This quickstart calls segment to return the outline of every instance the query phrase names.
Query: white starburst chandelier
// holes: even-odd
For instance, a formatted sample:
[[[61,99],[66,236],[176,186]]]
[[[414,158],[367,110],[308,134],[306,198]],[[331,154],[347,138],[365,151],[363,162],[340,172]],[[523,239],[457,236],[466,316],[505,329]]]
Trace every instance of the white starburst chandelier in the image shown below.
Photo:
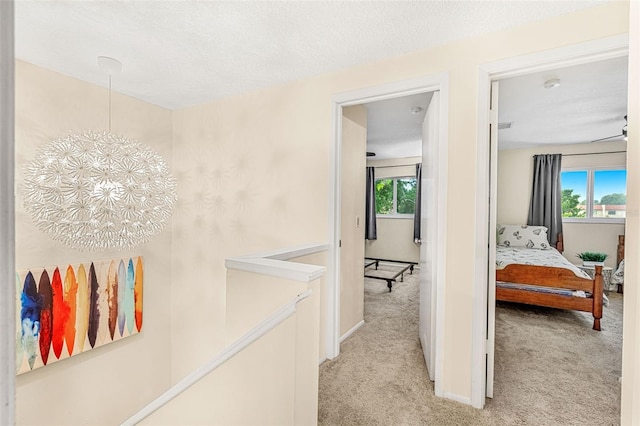
[[[177,199],[176,183],[164,159],[149,147],[137,141],[111,133],[111,75],[120,70],[121,64],[113,58],[98,57],[101,68],[109,73],[109,131],[74,133],[54,140],[40,147],[34,159],[26,165],[24,180],[21,190],[25,208],[39,229],[69,247],[94,251],[113,249],[131,248],[147,242],[164,229]]]

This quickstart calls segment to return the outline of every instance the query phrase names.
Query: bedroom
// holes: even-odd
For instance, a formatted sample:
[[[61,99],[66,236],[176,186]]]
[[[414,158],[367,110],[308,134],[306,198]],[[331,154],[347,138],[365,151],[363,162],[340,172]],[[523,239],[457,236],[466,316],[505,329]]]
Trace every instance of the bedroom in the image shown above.
[[[504,302],[504,294],[498,291],[496,314],[496,393],[500,390],[502,380],[511,373],[498,369],[519,353],[537,357],[525,374],[543,376],[542,369],[553,370],[555,377],[545,376],[545,388],[565,392],[572,386],[584,386],[599,381],[600,390],[595,399],[610,411],[611,418],[619,416],[622,327],[622,295],[615,284],[615,272],[619,263],[618,250],[619,236],[625,234],[626,154],[627,69],[627,56],[612,59],[501,80],[499,84],[497,187],[497,222],[503,230],[505,225],[523,225],[528,223],[535,166],[532,157],[544,154],[562,154],[558,176],[562,213],[561,224],[564,246],[563,256],[567,261],[592,275],[595,268],[588,270],[577,255],[583,252],[601,252],[607,255],[602,272],[602,283],[605,295],[602,310],[602,332],[591,330],[591,325],[600,327],[595,307],[593,313],[549,308],[557,305],[540,303],[543,307]],[[593,376],[566,373],[574,367],[569,360],[577,353],[595,355],[585,362],[592,368],[597,365],[601,372]],[[515,332],[511,325],[517,316],[531,322]],[[502,235],[496,235],[498,249],[510,242]],[[517,343],[513,333],[528,335]],[[553,332],[565,336],[557,341]],[[549,232],[549,240],[553,243],[553,232]]]
[[[437,108],[433,91],[420,92],[412,95],[392,96],[383,100],[374,100],[346,107],[343,112],[341,193],[341,246],[354,248],[341,251],[341,265],[360,265],[355,268],[347,267],[341,269],[341,292],[343,300],[348,300],[342,308],[341,317],[341,342],[363,325],[363,273],[371,278],[383,280],[390,290],[395,282],[400,282],[404,273],[411,273],[420,260],[421,248],[415,237],[414,220],[417,193],[416,166],[422,163],[423,134],[428,128],[427,111]],[[392,272],[384,273],[371,265],[372,258],[381,263]],[[366,205],[366,193],[374,194],[375,205],[370,209]],[[357,304],[359,315],[344,307]],[[372,173],[373,179],[368,179],[368,172]]]

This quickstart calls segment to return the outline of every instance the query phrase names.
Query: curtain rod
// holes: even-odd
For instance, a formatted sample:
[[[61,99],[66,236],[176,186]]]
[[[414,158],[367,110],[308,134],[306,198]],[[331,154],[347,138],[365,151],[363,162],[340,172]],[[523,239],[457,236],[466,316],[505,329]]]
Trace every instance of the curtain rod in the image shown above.
[[[409,163],[411,164],[396,165],[378,166],[366,166],[369,167],[380,168],[384,168],[401,167],[407,167],[414,166],[417,164],[421,164],[419,163]]]
[[[614,151],[600,152],[586,153],[566,154],[562,154],[563,158],[565,156],[573,156],[590,155],[607,154],[622,153],[626,153],[627,151],[622,150],[620,151]]]

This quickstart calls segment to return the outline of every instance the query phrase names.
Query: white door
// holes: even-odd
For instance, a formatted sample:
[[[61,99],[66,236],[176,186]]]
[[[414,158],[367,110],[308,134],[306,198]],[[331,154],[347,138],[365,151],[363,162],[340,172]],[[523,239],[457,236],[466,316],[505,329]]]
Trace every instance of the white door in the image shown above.
[[[440,92],[434,92],[426,113],[422,128],[422,171],[421,190],[422,194],[421,213],[420,277],[420,300],[419,335],[430,379],[435,381],[436,315],[436,282],[437,272],[436,267],[437,231],[436,227],[437,219],[436,214],[437,186],[435,180],[438,172],[439,122]]]
[[[491,87],[491,101],[489,127],[490,136],[489,163],[489,231],[488,240],[489,244],[488,269],[487,324],[486,353],[487,351],[486,370],[486,397],[493,398],[495,338],[495,294],[496,280],[495,259],[497,212],[497,201],[498,135],[498,105],[499,83],[494,80]]]

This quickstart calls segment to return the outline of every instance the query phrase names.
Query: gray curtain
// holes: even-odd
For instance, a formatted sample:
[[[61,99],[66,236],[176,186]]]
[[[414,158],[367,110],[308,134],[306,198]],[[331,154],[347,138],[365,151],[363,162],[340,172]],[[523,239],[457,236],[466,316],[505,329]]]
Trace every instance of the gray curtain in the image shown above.
[[[421,182],[422,164],[418,163],[416,166],[416,196],[414,218],[414,242],[417,243],[421,241]]]
[[[561,176],[561,154],[546,154],[533,156],[534,162],[533,183],[527,225],[546,226],[548,229],[548,235],[550,244],[556,246],[558,233],[562,233]]]
[[[376,215],[375,186],[375,176],[374,167],[367,167],[366,186],[366,200],[365,223],[365,239],[370,240],[377,240]]]

